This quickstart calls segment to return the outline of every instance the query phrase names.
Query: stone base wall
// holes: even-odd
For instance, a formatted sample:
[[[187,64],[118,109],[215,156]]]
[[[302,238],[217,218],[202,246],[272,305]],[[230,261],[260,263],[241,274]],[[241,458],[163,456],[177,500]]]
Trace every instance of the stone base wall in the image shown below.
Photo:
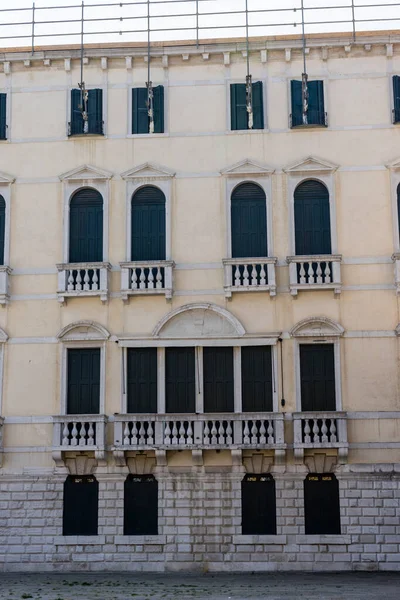
[[[93,571],[100,570],[153,571],[182,570],[202,572],[210,571],[335,570],[400,570],[400,473],[395,471],[398,466],[376,465],[370,472],[347,468],[343,473],[336,473],[340,486],[341,535],[312,536],[304,534],[304,512],[303,483],[306,473],[275,473],[277,508],[277,536],[241,535],[241,481],[244,473],[220,472],[172,473],[157,467],[154,473],[159,483],[159,536],[123,536],[123,490],[126,474],[94,473],[99,482],[99,535],[91,537],[62,537],[63,486],[66,474],[43,477],[0,476],[0,571]]]

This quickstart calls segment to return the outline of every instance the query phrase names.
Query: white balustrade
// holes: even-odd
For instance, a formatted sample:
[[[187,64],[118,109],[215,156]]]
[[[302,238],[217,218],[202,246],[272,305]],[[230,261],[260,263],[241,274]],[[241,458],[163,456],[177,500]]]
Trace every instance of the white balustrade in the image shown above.
[[[110,263],[97,263],[81,263],[57,264],[58,274],[58,298],[60,302],[64,302],[67,297],[82,296],[99,296],[103,302],[107,301],[108,293],[108,273],[111,268]]]
[[[298,291],[302,289],[333,289],[335,294],[341,293],[341,275],[340,266],[342,258],[341,255],[312,255],[308,256],[293,256],[286,258],[289,265],[290,290],[292,295],[297,295]]]
[[[299,457],[303,457],[305,448],[335,448],[339,449],[339,454],[342,459],[346,459],[348,450],[347,429],[347,415],[343,412],[306,412],[306,413],[293,413],[294,429],[294,445],[295,455]]]
[[[106,415],[58,415],[53,417],[53,456],[57,462],[60,458],[62,452],[74,451],[93,450],[97,458],[104,458],[105,446],[105,431],[107,420]]]
[[[272,297],[276,294],[276,286],[275,267],[277,259],[273,257],[268,257],[264,258],[223,259],[225,284],[224,285],[225,293],[226,297],[231,297],[232,293],[239,292],[268,291]]]
[[[121,295],[124,300],[128,300],[129,296],[133,295],[148,294],[164,294],[168,300],[172,297],[172,272],[174,265],[173,261],[137,261],[133,262],[126,262],[120,263],[121,271]]]

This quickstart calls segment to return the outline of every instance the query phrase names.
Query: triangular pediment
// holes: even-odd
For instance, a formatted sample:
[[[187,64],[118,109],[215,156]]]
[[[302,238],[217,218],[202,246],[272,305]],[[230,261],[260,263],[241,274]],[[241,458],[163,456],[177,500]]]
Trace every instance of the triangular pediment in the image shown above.
[[[290,332],[291,337],[308,337],[310,338],[333,337],[343,336],[344,330],[342,326],[334,321],[326,317],[313,317],[301,321],[294,326]]]
[[[134,167],[120,174],[123,179],[151,178],[170,178],[175,176],[175,172],[164,166],[158,165],[154,163],[150,162],[146,162],[136,167]]]
[[[65,173],[60,175],[59,178],[62,181],[70,181],[95,180],[107,180],[111,179],[114,175],[110,172],[90,165],[83,165],[73,169]]]
[[[397,159],[387,164],[386,165],[387,168],[391,170],[399,170],[400,168],[400,158]]]
[[[284,169],[285,173],[293,174],[316,173],[328,172],[332,172],[337,171],[338,165],[328,162],[328,161],[311,156],[301,161],[291,165]]]
[[[57,337],[60,341],[67,342],[78,341],[76,342],[87,341],[107,340],[110,336],[110,334],[105,327],[95,322],[83,320],[69,324],[58,333]]]
[[[3,172],[0,172],[0,185],[3,184],[9,185],[15,181],[15,177]]]
[[[0,328],[0,344],[4,343],[8,340],[8,336],[4,330]]]
[[[252,159],[245,159],[241,161],[221,170],[220,173],[226,176],[238,176],[257,174],[258,176],[263,175],[270,175],[274,173],[275,169],[265,164],[259,162]]]

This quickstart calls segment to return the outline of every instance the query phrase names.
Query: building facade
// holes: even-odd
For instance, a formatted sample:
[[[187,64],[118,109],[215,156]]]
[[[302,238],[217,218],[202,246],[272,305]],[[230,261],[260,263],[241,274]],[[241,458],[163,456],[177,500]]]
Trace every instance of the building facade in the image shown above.
[[[134,46],[86,47],[83,73],[88,91],[88,121],[81,118],[79,49],[52,48],[31,53],[16,49],[2,52],[0,79],[0,369],[1,458],[0,479],[0,569],[9,570],[377,570],[400,569],[400,453],[399,326],[400,254],[399,224],[400,172],[400,34],[360,34],[354,43],[341,35],[309,37],[306,49],[309,81],[308,114],[302,112],[302,41],[295,36],[251,41],[250,62],[253,81],[253,129],[249,129],[245,90],[246,50],[242,40],[195,46],[158,45],[152,48],[151,75],[154,87],[154,133],[148,133],[146,51]]]

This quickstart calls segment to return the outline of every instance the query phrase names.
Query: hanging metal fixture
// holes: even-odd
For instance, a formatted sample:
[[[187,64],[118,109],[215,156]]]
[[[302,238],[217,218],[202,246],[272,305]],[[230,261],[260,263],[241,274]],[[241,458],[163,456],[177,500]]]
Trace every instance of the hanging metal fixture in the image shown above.
[[[88,92],[85,86],[83,70],[84,48],[84,0],[82,0],[81,23],[81,42],[80,65],[80,81],[78,84],[80,91],[80,103],[78,107],[81,113],[83,121],[83,133],[88,133],[89,128],[88,117]]]
[[[146,85],[147,89],[147,108],[149,120],[149,134],[154,133],[154,94],[153,87],[151,79],[150,66],[150,0],[147,0],[147,31],[148,35],[147,42],[147,71],[148,73]]]
[[[302,85],[302,119],[303,125],[308,125],[308,114],[309,102],[308,79],[306,59],[306,44],[305,29],[304,6],[304,0],[301,0],[302,31],[303,62]]]
[[[252,89],[252,76],[250,73],[249,46],[249,35],[248,12],[248,0],[246,0],[245,4],[246,24],[246,52],[247,64],[246,87],[246,107],[248,122],[248,129],[253,129],[254,120],[253,119],[253,112]]]

